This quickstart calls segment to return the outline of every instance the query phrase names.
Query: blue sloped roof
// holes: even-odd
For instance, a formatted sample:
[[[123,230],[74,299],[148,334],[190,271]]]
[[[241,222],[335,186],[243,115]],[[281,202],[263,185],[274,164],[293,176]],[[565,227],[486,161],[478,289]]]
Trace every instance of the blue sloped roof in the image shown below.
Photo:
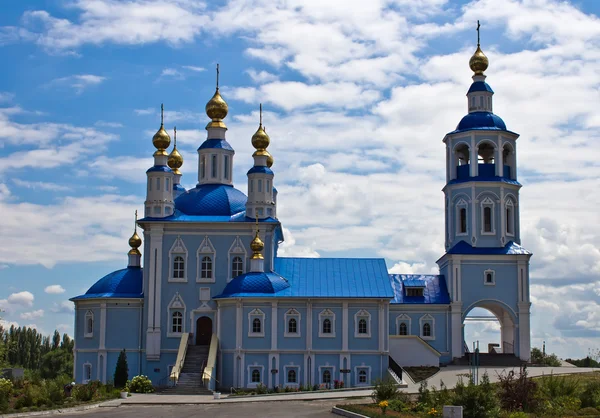
[[[452,134],[472,130],[494,130],[507,131],[504,121],[498,116],[490,112],[471,112],[462,118],[455,130],[448,134]]]
[[[249,174],[258,173],[262,173],[267,174],[274,175],[273,171],[268,167],[264,166],[254,166],[247,172],[248,176]]]
[[[255,296],[258,295],[274,295],[274,294],[290,287],[290,285],[286,279],[275,273],[251,272],[240,275],[229,282],[219,297],[237,297],[246,296],[250,294]]]
[[[509,241],[504,247],[474,247],[464,241],[460,241],[447,251],[446,254],[462,254],[485,255],[531,255],[532,253],[513,241]]]
[[[389,281],[393,289],[394,297],[392,304],[450,304],[450,299],[444,275],[415,275],[393,274],[389,274]],[[425,282],[425,288],[423,292],[423,296],[405,296],[404,287],[410,287],[408,284],[416,281]]]
[[[476,176],[474,177],[469,177],[458,179],[454,179],[448,182],[447,185],[469,182],[473,181],[480,182],[500,182],[520,186],[522,185],[516,180],[504,177],[494,176]]]
[[[231,216],[227,215],[187,215],[176,209],[172,215],[165,217],[146,217],[137,221],[141,223],[148,222],[244,222],[255,223],[255,219],[246,216],[244,211]],[[278,223],[280,222],[276,219],[270,217],[258,220],[261,223]]]
[[[178,184],[173,184],[173,190],[176,191],[181,192],[185,192],[186,190],[181,184],[177,183]]]
[[[482,81],[477,81],[473,83],[472,84],[467,93],[468,94],[474,92],[482,91],[486,91],[492,93],[494,93],[492,89],[486,82]]]
[[[159,166],[154,166],[147,170],[146,173],[155,172],[172,172],[172,171],[168,166],[164,165],[157,165]]]
[[[245,206],[247,199],[246,195],[242,192],[230,185],[216,184],[206,184],[204,185],[198,185],[194,188],[186,191],[175,199],[175,208],[184,215],[203,216],[220,216],[229,217],[245,210]]]
[[[426,287],[426,281],[420,278],[408,278],[403,281],[404,286],[406,287],[417,288]]]
[[[390,298],[394,297],[389,281],[386,264],[383,259],[320,258],[283,258],[277,257],[274,261],[274,270],[278,275],[287,280],[290,286],[275,293],[253,293],[247,292],[235,294],[235,297],[268,297],[331,298]],[[222,294],[215,298],[225,298],[234,296]]]
[[[229,150],[230,151],[234,151],[230,144],[224,139],[207,139],[202,143],[198,149],[198,150],[203,149],[212,148]]]
[[[127,267],[127,268],[115,271],[105,276],[92,285],[85,294],[70,299],[71,301],[84,299],[105,298],[143,298],[142,287],[143,289],[143,269],[140,267]]]

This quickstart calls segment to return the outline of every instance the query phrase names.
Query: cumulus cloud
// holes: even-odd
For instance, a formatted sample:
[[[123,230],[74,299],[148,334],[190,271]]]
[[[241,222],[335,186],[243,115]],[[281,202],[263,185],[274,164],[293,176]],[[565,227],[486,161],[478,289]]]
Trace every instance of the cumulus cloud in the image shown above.
[[[44,289],[45,293],[52,294],[61,294],[65,292],[65,290],[61,285],[55,284],[57,285],[52,285],[48,286]]]
[[[40,309],[35,311],[21,313],[20,315],[20,319],[31,320],[38,318],[42,318],[44,315],[44,310]]]
[[[31,292],[27,291],[22,291],[17,293],[13,293],[7,298],[8,304],[15,305],[25,307],[32,307],[34,300],[34,296]]]
[[[51,310],[53,313],[64,314],[69,314],[73,312],[74,310],[74,305],[72,302],[68,301],[64,301],[60,303],[54,303],[53,308],[52,306]]]
[[[78,75],[74,75],[58,78],[51,81],[47,86],[67,86],[74,89],[78,95],[89,87],[98,85],[107,79],[105,77],[96,75],[88,74],[80,74]]]

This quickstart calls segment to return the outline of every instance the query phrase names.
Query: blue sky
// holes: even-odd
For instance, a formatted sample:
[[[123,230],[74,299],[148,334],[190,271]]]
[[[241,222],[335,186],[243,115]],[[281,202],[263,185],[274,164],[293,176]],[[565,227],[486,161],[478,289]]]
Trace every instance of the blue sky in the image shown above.
[[[205,136],[204,105],[214,91],[216,63],[220,63],[222,93],[229,105],[228,139],[235,149],[234,181],[245,192],[245,173],[252,163],[250,138],[258,122],[258,102],[263,103],[279,193],[279,216],[285,227],[286,241],[283,252],[288,255],[385,257],[392,273],[435,272],[435,261],[443,252],[444,133],[451,131],[466,112],[465,94],[471,81],[468,60],[476,44],[475,21],[482,21],[482,46],[490,61],[487,81],[495,89],[494,107],[510,129],[522,134],[518,142],[523,245],[532,251],[533,344],[546,340],[549,350],[564,356],[581,356],[600,345],[600,219],[598,215],[600,174],[598,91],[600,86],[600,6],[596,1],[506,0],[447,1],[443,0],[306,1],[229,0],[205,3],[189,0],[4,1],[0,18],[0,46],[4,63],[0,68],[0,225],[0,304],[6,324],[32,325],[49,334],[55,327],[72,334],[73,313],[68,298],[82,293],[102,275],[126,265],[127,239],[132,232],[133,212],[143,207],[145,171],[152,163],[151,137],[158,127],[160,103],[165,103],[167,128],[178,127],[178,143],[185,159],[182,183],[187,187],[195,185],[197,148]],[[490,341],[496,337],[493,323],[468,325],[469,338]]]

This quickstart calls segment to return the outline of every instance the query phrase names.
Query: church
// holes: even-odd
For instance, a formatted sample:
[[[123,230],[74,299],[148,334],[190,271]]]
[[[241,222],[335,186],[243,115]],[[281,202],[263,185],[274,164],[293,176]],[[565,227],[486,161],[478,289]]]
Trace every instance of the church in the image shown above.
[[[120,350],[126,349],[130,377],[140,374],[148,376],[156,386],[186,383],[213,390],[228,388],[330,386],[341,383],[346,387],[367,386],[404,366],[438,366],[460,361],[468,351],[464,335],[464,319],[473,308],[486,308],[499,321],[501,340],[496,350],[519,361],[530,360],[530,321],[529,262],[531,254],[520,245],[519,191],[516,142],[519,135],[507,129],[503,120],[493,113],[493,90],[485,80],[488,61],[479,45],[469,63],[473,81],[467,93],[468,114],[445,137],[446,183],[444,187],[445,253],[438,259],[438,275],[389,274],[384,258],[295,258],[278,256],[278,248],[283,241],[282,225],[277,213],[277,193],[273,158],[267,149],[271,141],[261,122],[252,138],[254,166],[247,168],[247,195],[234,187],[232,178],[235,150],[226,138],[228,106],[218,89],[206,106],[207,138],[198,148],[197,186],[187,191],[181,184],[183,158],[177,149],[175,130],[173,143],[162,122],[152,140],[154,163],[148,170],[144,217],[136,220],[127,267],[100,278],[85,294],[71,298],[75,305],[75,382],[111,381]],[[136,232],[143,229],[143,240]]]

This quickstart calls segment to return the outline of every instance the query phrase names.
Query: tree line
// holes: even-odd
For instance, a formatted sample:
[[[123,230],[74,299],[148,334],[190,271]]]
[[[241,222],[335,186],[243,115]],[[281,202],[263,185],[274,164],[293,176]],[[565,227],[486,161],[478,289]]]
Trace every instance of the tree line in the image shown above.
[[[74,341],[66,333],[61,336],[56,329],[52,336],[44,336],[35,329],[27,327],[17,327],[13,325],[8,330],[0,326],[0,367],[20,367],[27,369],[39,371],[42,378],[54,378],[60,375],[72,375],[73,365],[73,355]]]

